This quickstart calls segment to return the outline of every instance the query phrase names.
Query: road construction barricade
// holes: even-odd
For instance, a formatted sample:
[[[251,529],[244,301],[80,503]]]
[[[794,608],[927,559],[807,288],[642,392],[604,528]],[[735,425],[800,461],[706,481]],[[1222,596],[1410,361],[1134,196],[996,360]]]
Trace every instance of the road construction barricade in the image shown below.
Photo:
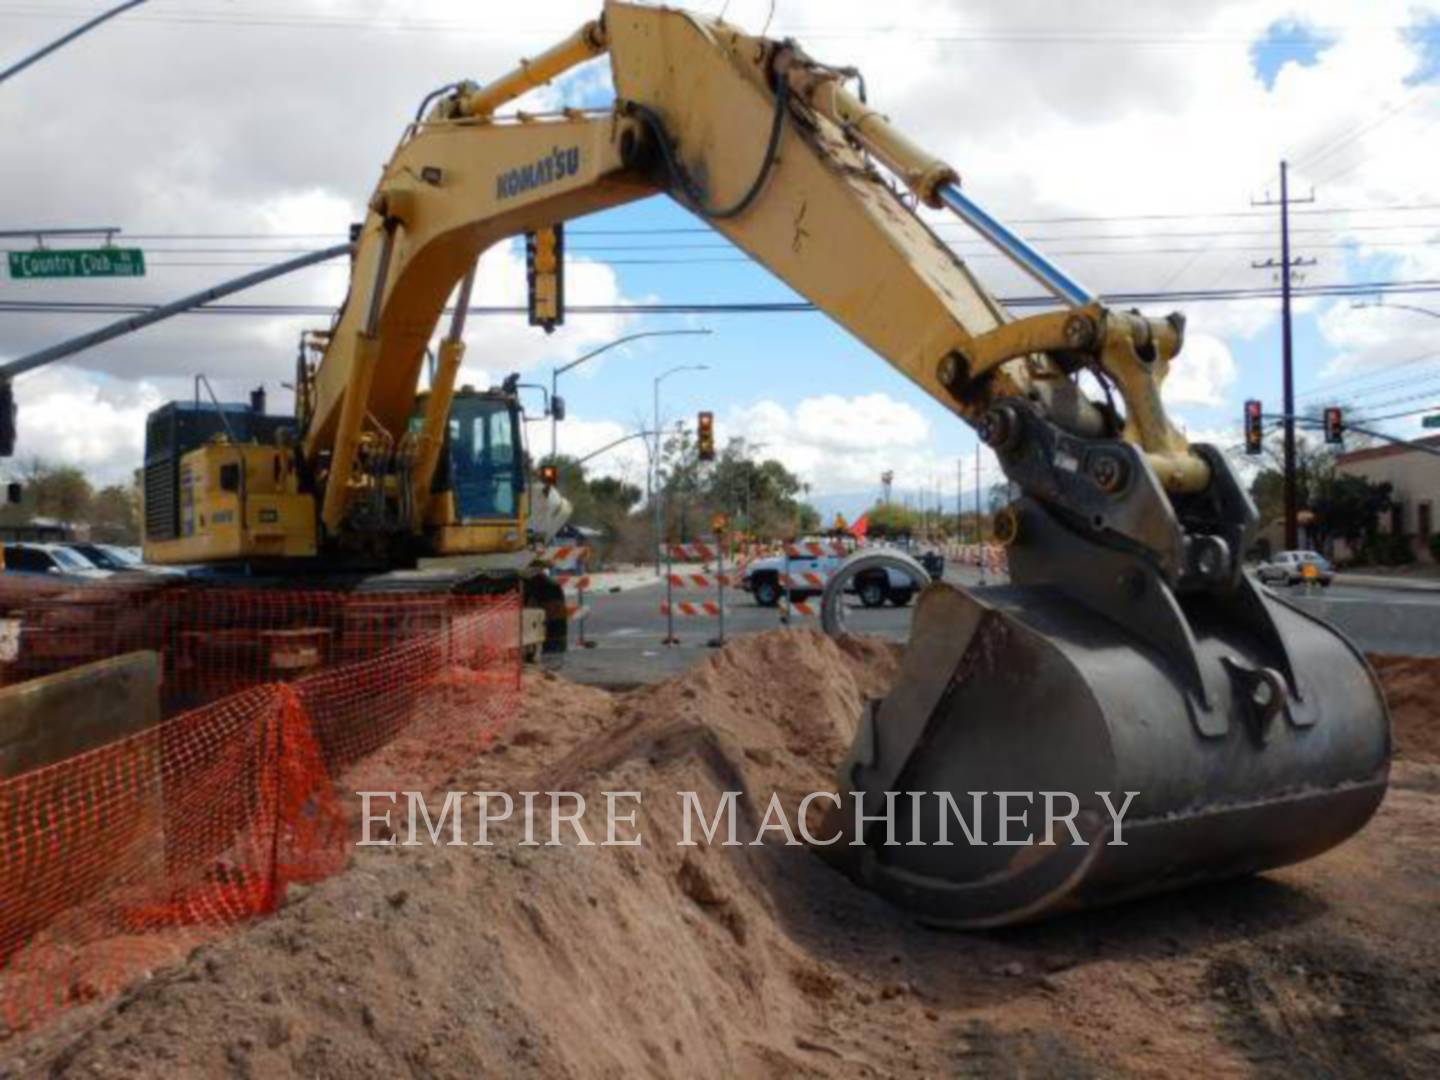
[[[582,647],[590,647],[592,643],[585,638],[585,624],[591,609],[586,601],[586,594],[591,588],[588,564],[591,551],[587,546],[560,546],[543,549],[542,559],[551,566],[550,577],[564,591],[568,624],[576,627],[576,644]]]
[[[1000,544],[986,544],[963,544],[958,546],[958,562],[962,565],[978,568],[981,572],[982,576],[987,573],[997,576],[1008,576],[1008,558],[1005,547]]]
[[[846,556],[850,547],[842,540],[793,542],[785,544],[783,550],[784,563],[780,578],[781,594],[777,607],[781,623],[788,623],[792,615],[817,618],[822,612],[818,597],[824,590],[830,575],[809,565],[816,560]],[[791,592],[814,592],[817,599],[794,599]]]
[[[725,638],[726,589],[738,588],[741,574],[734,570],[727,570],[724,545],[718,541],[699,541],[690,543],[665,545],[664,552],[666,563],[666,592],[660,611],[666,616],[666,633],[663,643],[667,645],[680,644],[675,631],[675,617],[716,619],[717,633],[708,643],[713,646],[723,645]],[[679,573],[674,567],[677,562],[707,565],[713,563],[714,571]],[[709,597],[676,600],[676,590],[692,590],[712,593]]]
[[[492,741],[520,704],[519,592],[485,596],[259,589],[172,581],[117,580],[29,590],[13,579],[0,584],[0,605],[19,628],[19,650],[3,675],[28,679],[139,651],[156,654],[162,678],[154,723],[38,766],[6,771],[23,742],[0,746],[0,1032],[24,1029],[66,1008],[103,998],[233,926],[275,910],[291,883],[311,882],[344,868],[355,843],[356,792],[423,790],[459,770]]]

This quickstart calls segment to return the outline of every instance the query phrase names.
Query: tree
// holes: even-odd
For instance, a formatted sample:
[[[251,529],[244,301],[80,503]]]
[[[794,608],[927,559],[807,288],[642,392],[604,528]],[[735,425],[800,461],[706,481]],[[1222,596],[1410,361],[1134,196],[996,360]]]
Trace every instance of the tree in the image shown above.
[[[801,499],[803,482],[776,459],[757,460],[752,447],[742,439],[731,439],[712,464],[702,463],[687,431],[673,434],[663,445],[661,483],[671,538],[682,540],[709,533],[714,514],[724,513],[743,531],[767,539],[785,538],[819,529],[820,514]]]
[[[97,492],[84,472],[74,466],[55,466],[37,457],[26,461],[21,468],[22,499],[18,505],[6,505],[0,508],[0,524],[13,526],[27,524],[38,518],[48,518],[70,526],[88,526],[90,537],[99,542],[135,544],[141,540],[141,515],[140,471],[136,470],[129,483],[108,485]]]
[[[1259,510],[1261,525],[1284,518],[1284,455],[1282,438],[1278,435],[1271,438],[1264,446],[1264,455],[1267,465],[1256,476],[1251,485],[1251,494]],[[1323,479],[1335,473],[1335,456],[1326,445],[1297,434],[1296,445],[1296,503],[1299,508],[1309,507],[1312,500],[1312,493]]]
[[[879,502],[868,511],[869,530],[868,535],[878,538],[895,538],[913,535],[919,523],[919,514],[907,507],[891,502]]]
[[[92,540],[103,543],[134,544],[140,541],[139,515],[139,502],[135,488],[121,485],[108,485],[95,494],[91,503],[89,518]]]
[[[574,457],[563,455],[547,456],[540,461],[542,466],[554,465],[557,469],[558,488],[572,505],[572,519],[576,524],[602,528],[618,513],[622,518],[640,502],[643,493],[636,487],[613,477],[588,478],[584,466]]]
[[[83,523],[87,520],[94,493],[89,481],[81,470],[73,466],[50,466],[36,458],[27,469],[28,478],[25,484],[35,516],[53,518],[65,524]]]
[[[1335,540],[1344,540],[1353,551],[1374,547],[1379,515],[1390,508],[1392,491],[1390,484],[1375,484],[1361,477],[1338,472],[1334,452],[1322,443],[1300,436],[1296,443],[1296,502],[1299,509],[1308,510],[1312,517],[1306,529],[1311,543],[1318,548],[1330,550]],[[1256,475],[1250,487],[1262,524],[1284,518],[1283,444],[1278,437],[1266,444],[1266,455],[1270,465]]]
[[[1308,531],[1316,545],[1327,546],[1336,539],[1343,539],[1353,551],[1373,544],[1378,534],[1379,515],[1389,510],[1392,504],[1392,486],[1388,483],[1373,483],[1360,476],[1332,473],[1319,480],[1308,506],[1315,518]]]

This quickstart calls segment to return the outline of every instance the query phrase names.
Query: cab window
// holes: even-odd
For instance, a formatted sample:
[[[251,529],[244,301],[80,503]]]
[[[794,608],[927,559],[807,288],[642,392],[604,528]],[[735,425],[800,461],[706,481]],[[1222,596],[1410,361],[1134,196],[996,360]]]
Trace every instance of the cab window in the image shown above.
[[[517,516],[522,476],[514,429],[517,418],[504,401],[457,399],[452,409],[450,424],[450,478],[455,497],[457,513],[462,520],[492,518],[513,518]]]

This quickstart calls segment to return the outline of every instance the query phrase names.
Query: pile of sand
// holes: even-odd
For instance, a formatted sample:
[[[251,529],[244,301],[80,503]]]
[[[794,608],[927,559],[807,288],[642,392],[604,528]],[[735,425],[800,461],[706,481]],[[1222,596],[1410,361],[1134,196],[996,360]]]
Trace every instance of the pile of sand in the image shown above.
[[[722,1076],[1065,1075],[1304,1072],[1355,1076],[1440,1069],[1440,947],[1434,939],[1440,767],[1401,765],[1405,785],[1357,842],[1291,871],[1002,933],[965,935],[925,930],[847,881],[803,848],[783,845],[679,848],[679,791],[749,793],[739,832],[745,837],[769,793],[827,788],[867,696],[881,694],[897,663],[890,647],[788,630],[737,640],[681,679],[617,696],[544,675],[527,676],[525,714],[486,752],[435,783],[465,790],[640,790],[640,848],[517,847],[518,822],[495,828],[496,848],[414,846],[359,849],[350,870],[295,899],[275,917],[208,947],[111,1004],[73,1013],[27,1041],[0,1042],[17,1072],[349,1077],[357,1075]]]
[[[1427,762],[1440,762],[1440,658],[1424,658],[1393,656],[1371,656],[1370,660],[1380,678],[1391,712],[1396,756],[1404,759]]]

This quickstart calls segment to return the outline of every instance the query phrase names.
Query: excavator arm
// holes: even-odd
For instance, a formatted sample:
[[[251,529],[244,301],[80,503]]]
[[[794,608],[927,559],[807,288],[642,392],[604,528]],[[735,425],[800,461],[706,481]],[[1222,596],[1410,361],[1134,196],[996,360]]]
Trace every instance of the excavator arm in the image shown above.
[[[962,193],[956,169],[915,145],[847,87],[856,73],[817,62],[792,43],[747,35],[716,19],[610,0],[601,19],[492,84],[449,87],[408,132],[384,172],[359,241],[350,297],[332,332],[303,420],[306,463],[323,487],[322,526],[331,537],[345,532],[357,481],[356,454],[366,438],[393,447],[405,436],[425,350],[451,293],[460,288],[420,436],[413,490],[423,502],[460,360],[465,309],[478,256],[497,240],[662,192],[686,205],[982,435],[1023,495],[1000,519],[1013,585],[974,593],[938,583],[922,594],[896,687],[865,719],[841,776],[842,788],[880,821],[895,790],[965,800],[967,792],[1066,792],[1076,800],[1070,844],[1049,843],[1038,812],[1024,816],[1031,843],[995,845],[995,820],[977,826],[978,846],[936,845],[936,817],[918,813],[888,830],[856,826],[855,843],[832,846],[852,875],[937,923],[986,926],[1308,858],[1362,827],[1384,794],[1389,755],[1388,715],[1365,660],[1331,628],[1278,601],[1240,571],[1256,512],[1223,454],[1188,442],[1166,415],[1160,388],[1183,343],[1184,320],[1111,310]],[[952,209],[1056,298],[1056,311],[1014,319],[916,212],[916,204]],[[617,101],[602,113],[496,116],[516,96],[608,51]],[[1101,844],[1109,795],[1133,792],[1123,847]]]
[[[698,214],[1000,448],[1016,437],[1017,408],[1080,438],[1122,435],[1140,450],[1137,459],[1091,465],[1107,480],[1133,465],[1170,491],[1194,493],[1209,486],[1210,468],[1167,419],[1158,391],[1167,365],[1181,344],[1182,323],[1109,312],[1018,240],[1001,247],[1049,286],[1063,280],[1066,309],[1015,321],[912,208],[914,198],[937,207],[960,197],[955,170],[917,147],[845,88],[848,74],[811,60],[792,43],[766,40],[684,12],[610,2],[603,16],[548,52],[484,88],[463,84],[411,128],[385,169],[360,238],[350,293],[319,369],[303,446],[312,466],[327,474],[321,520],[332,534],[342,530],[353,492],[357,448],[367,429],[398,443],[411,412],[426,346],[457,283],[468,293],[476,258],[497,240],[664,191]],[[497,119],[496,110],[521,93],[608,50],[618,98],[613,111]],[[441,349],[413,486],[423,499],[450,390],[463,353],[464,305],[459,305]],[[1105,521],[1133,542],[1165,545],[1156,556],[1176,583],[1188,569],[1176,530],[1140,535],[1123,515]],[[1086,368],[1110,380],[1126,403],[1125,419],[1082,395],[1076,375]],[[1035,485],[1034,468],[1014,477],[1024,489]]]

